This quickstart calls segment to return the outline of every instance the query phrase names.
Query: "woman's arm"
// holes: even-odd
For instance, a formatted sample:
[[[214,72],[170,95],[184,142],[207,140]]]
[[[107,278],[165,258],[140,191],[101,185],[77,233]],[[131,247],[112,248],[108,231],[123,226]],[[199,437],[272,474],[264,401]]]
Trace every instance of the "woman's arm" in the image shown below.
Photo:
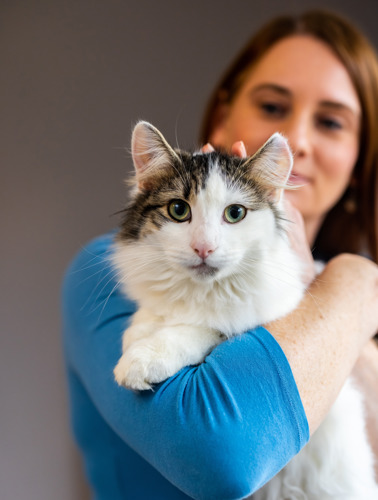
[[[114,381],[113,370],[121,354],[122,334],[136,306],[126,299],[117,285],[117,276],[109,263],[112,241],[112,235],[94,241],[79,254],[67,271],[64,286],[64,341],[67,369],[71,381],[72,413],[77,437],[88,457],[87,466],[90,471],[104,451],[97,447],[96,422],[101,418],[128,445],[172,483],[192,498],[242,499],[259,488],[282,468],[303,446],[309,438],[307,421],[295,382],[283,351],[273,337],[265,329],[260,328],[229,340],[216,347],[199,367],[187,367],[151,391],[133,392],[118,386]],[[83,401],[90,401],[91,411],[86,412]],[[125,475],[134,466],[125,462]],[[92,416],[96,408],[100,416],[93,421]],[[102,460],[108,461],[108,448]]]
[[[330,261],[323,271],[310,286],[301,304],[295,311],[284,318],[268,325],[269,330],[279,343],[287,357],[293,372],[307,417],[311,433],[315,431],[328,411],[367,343],[377,331],[378,319],[378,266],[357,255],[341,255]]]
[[[378,350],[371,347],[369,351],[364,346],[378,330],[378,267],[366,259],[352,255],[342,255],[332,260],[315,280],[314,262],[306,238],[303,220],[298,210],[286,201],[285,206],[286,215],[292,223],[289,227],[289,235],[291,244],[304,266],[303,279],[309,287],[305,296],[299,307],[286,317],[268,325],[269,330],[280,344],[287,356],[295,377],[308,420],[311,434],[317,428],[330,408],[361,352],[363,356],[358,365],[362,384],[366,385],[366,389],[369,400],[368,404],[371,409],[378,404],[377,394],[372,391],[373,380],[378,387],[378,362],[373,366],[373,357],[378,358]],[[378,428],[374,441],[378,446]],[[378,415],[374,421],[378,427]],[[370,418],[370,430],[374,423]],[[364,364],[365,370],[361,371]]]
[[[292,315],[270,325],[274,337],[261,328],[225,342],[217,347],[199,367],[188,367],[157,387],[154,392],[134,393],[118,386],[114,381],[113,369],[121,353],[122,334],[136,307],[119,290],[117,276],[111,268],[108,257],[111,251],[112,235],[94,242],[84,249],[74,261],[66,276],[64,290],[64,342],[68,370],[79,380],[101,415],[123,440],[177,487],[193,498],[240,498],[252,493],[279,471],[308,440],[308,428],[300,393],[312,430],[324,416],[353,365],[362,347],[378,322],[359,323],[377,291],[371,276],[378,278],[375,266],[357,257],[342,256],[329,264],[301,305]],[[353,283],[354,288],[362,280],[351,309],[351,297],[342,290]],[[82,411],[79,407],[73,409],[73,413]]]

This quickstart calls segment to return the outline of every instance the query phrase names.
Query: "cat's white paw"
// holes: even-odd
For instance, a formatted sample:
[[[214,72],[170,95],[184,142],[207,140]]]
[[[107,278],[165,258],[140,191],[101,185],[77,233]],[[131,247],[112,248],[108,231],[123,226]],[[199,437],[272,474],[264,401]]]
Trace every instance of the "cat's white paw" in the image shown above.
[[[183,366],[173,359],[169,354],[163,344],[155,343],[148,339],[143,339],[130,346],[123,354],[114,370],[115,379],[119,385],[135,390],[146,390],[151,389],[152,385],[164,381],[183,367]]]
[[[149,323],[145,324],[144,322],[140,324],[133,324],[124,332],[122,342],[122,348],[124,353],[128,349],[134,344],[138,341],[144,338],[148,337],[152,335],[156,329],[156,325],[152,325]]]

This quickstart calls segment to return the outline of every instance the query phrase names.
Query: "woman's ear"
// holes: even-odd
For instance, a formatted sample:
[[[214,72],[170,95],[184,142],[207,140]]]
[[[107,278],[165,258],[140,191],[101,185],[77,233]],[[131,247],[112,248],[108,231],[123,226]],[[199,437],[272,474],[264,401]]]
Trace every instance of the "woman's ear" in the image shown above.
[[[226,149],[227,142],[226,139],[227,136],[226,131],[227,121],[229,110],[229,105],[225,103],[220,103],[215,111],[212,123],[212,127],[210,135],[208,141],[216,148],[222,149]]]

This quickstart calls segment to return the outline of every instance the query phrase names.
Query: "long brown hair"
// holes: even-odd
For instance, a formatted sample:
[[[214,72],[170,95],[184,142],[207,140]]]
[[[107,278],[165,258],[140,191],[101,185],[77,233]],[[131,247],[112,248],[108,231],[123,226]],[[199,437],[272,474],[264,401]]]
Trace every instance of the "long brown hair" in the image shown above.
[[[326,43],[343,64],[346,69],[357,92],[362,110],[359,154],[354,170],[351,184],[342,197],[327,215],[316,240],[314,248],[318,255],[329,258],[341,252],[366,253],[378,263],[378,61],[374,49],[364,36],[347,21],[336,14],[318,10],[308,12],[298,16],[284,16],[276,18],[261,29],[252,37],[226,72],[211,96],[203,120],[200,139],[202,144],[208,141],[212,131],[217,122],[222,106],[231,102],[243,83],[245,76],[257,61],[276,43],[284,38],[299,34],[310,35]]]

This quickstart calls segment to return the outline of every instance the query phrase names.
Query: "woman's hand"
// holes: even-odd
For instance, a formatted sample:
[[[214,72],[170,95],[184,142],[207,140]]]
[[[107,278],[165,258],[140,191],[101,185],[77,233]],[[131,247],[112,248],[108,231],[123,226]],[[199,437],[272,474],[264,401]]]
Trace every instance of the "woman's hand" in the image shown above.
[[[243,141],[237,141],[232,145],[231,150],[231,154],[242,158],[247,156],[246,149],[244,144]],[[209,153],[214,151],[214,147],[209,143],[206,143],[200,150],[204,153]]]

